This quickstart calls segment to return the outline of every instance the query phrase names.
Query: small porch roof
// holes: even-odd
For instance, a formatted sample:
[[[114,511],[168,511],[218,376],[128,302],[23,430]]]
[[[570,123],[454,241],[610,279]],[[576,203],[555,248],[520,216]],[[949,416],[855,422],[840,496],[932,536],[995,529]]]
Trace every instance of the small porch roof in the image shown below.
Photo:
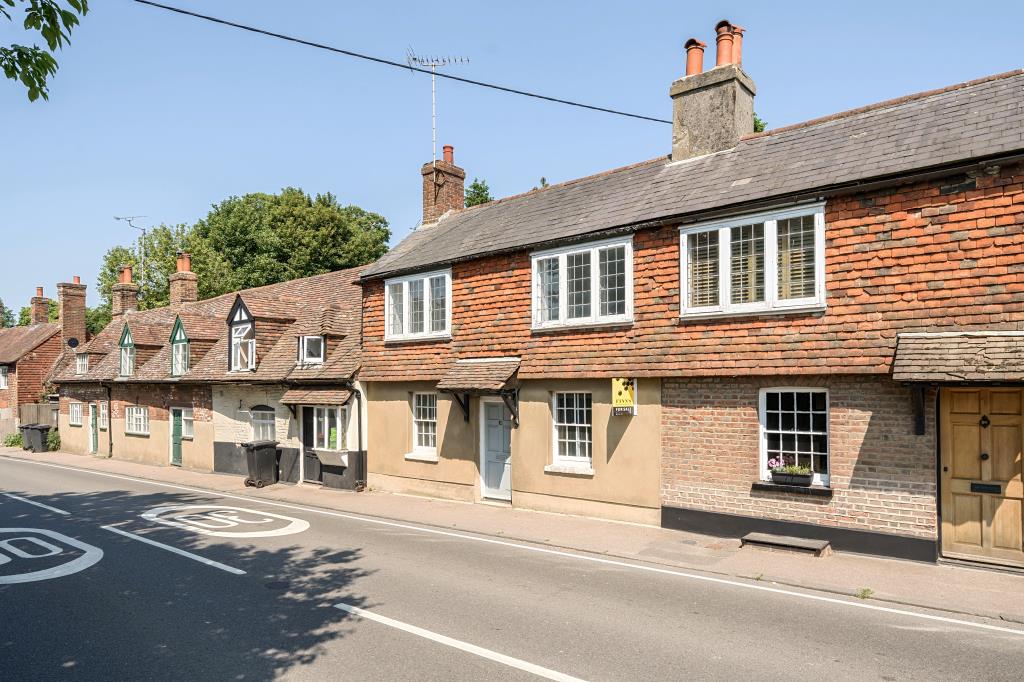
[[[306,387],[294,387],[287,390],[282,397],[280,403],[288,405],[344,405],[351,399],[352,389],[341,386],[308,386]]]
[[[969,382],[1011,382],[1024,381],[1024,331],[908,333],[899,335],[893,366],[893,377],[896,381],[938,383]]]
[[[520,358],[513,358],[492,358],[464,359],[456,361],[436,385],[439,390],[456,393],[495,394],[507,389],[511,380],[520,367]]]

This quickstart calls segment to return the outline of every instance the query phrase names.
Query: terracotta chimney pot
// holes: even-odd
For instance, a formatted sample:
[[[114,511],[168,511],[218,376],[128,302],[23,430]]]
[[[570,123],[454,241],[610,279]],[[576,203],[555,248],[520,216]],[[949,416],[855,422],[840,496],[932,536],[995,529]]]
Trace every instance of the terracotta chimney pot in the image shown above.
[[[451,145],[443,145],[443,158],[446,163],[454,165],[454,147]]]
[[[131,284],[133,275],[132,266],[128,265],[122,265],[120,269],[119,279],[119,283],[124,284]]]
[[[721,20],[715,27],[717,35],[716,39],[717,44],[716,67],[727,65],[731,62],[733,51],[733,42],[732,25],[726,20]]]
[[[76,276],[73,276],[73,283],[76,284],[81,284],[81,281],[80,276]]]
[[[701,73],[703,70],[703,61],[706,44],[694,38],[690,38],[684,46],[686,50],[686,71],[685,75],[689,76]]]
[[[43,297],[43,293],[44,289],[41,286],[36,288],[36,296],[39,297]]]
[[[742,47],[743,35],[745,32],[745,28],[734,25],[732,26],[733,42],[733,46],[731,62],[738,65],[742,65]]]
[[[176,272],[191,272],[191,255],[187,252],[181,251],[177,253]]]

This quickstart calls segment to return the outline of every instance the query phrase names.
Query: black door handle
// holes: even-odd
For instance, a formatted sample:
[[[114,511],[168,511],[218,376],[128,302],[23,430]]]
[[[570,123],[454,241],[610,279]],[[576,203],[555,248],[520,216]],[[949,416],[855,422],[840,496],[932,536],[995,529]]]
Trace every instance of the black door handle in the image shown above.
[[[989,454],[985,452],[981,453],[980,458],[983,461],[988,460],[989,458]]]

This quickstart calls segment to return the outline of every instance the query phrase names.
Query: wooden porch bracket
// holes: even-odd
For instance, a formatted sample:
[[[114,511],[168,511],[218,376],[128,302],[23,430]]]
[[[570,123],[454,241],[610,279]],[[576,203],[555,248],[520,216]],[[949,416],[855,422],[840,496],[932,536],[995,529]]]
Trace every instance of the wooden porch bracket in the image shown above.
[[[443,390],[442,392],[450,394],[459,406],[464,416],[464,422],[470,422],[469,393],[464,393],[460,396],[458,392],[451,390]]]
[[[500,392],[500,396],[508,409],[512,417],[514,427],[518,428],[519,424],[518,399],[518,394],[516,390],[512,389],[507,389]]]

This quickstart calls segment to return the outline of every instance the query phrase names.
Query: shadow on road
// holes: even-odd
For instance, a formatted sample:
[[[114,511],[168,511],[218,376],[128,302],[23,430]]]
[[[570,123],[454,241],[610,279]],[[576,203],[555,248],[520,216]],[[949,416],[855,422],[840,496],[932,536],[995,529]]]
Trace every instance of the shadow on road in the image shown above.
[[[289,536],[224,539],[164,526],[140,518],[141,513],[157,506],[219,504],[255,509],[260,505],[188,493],[137,493],[128,490],[41,495],[6,489],[12,493],[71,512],[66,517],[0,496],[0,527],[40,528],[55,531],[104,550],[102,561],[74,575],[22,584],[0,585],[0,679],[49,679],[66,674],[95,679],[202,679],[265,680],[313,663],[326,654],[326,646],[351,634],[350,615],[331,606],[341,600],[356,606],[366,606],[356,584],[368,573],[359,567],[361,551],[340,537],[328,547],[316,545],[311,539],[319,521],[314,515],[300,514],[311,523],[312,530]],[[232,574],[100,528],[114,523],[119,528],[245,571],[245,576]],[[0,557],[0,574],[24,572],[26,560],[4,562]],[[346,656],[339,654],[335,670],[344,678]],[[296,517],[296,512],[270,508],[274,512]]]

